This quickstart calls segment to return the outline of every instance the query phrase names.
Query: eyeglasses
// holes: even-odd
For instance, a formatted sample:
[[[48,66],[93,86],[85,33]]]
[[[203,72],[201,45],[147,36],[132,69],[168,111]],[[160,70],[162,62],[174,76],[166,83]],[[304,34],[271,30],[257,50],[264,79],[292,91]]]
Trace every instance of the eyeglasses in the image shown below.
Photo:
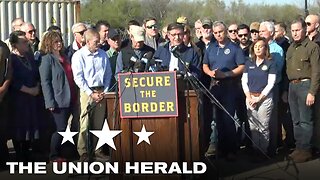
[[[236,30],[228,30],[229,33],[236,33],[238,31]]]
[[[28,31],[29,34],[36,33],[36,29],[33,29],[31,30]]]
[[[259,31],[257,30],[252,30],[249,32],[254,33],[259,33]]]
[[[146,28],[151,29],[157,29],[158,27],[155,23],[154,25],[146,26]]]
[[[79,33],[82,37],[83,35],[84,34],[86,30],[83,30],[75,33]]]
[[[310,22],[306,22],[307,27],[308,26],[311,26],[313,24]]]
[[[238,34],[238,35],[240,38],[245,37],[247,37],[248,34]]]

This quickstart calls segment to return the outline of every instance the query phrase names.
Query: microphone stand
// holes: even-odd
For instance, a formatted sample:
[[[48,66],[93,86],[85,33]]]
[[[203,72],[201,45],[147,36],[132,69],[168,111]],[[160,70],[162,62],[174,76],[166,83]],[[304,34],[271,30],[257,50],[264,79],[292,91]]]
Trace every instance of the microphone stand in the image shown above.
[[[184,71],[185,79],[187,80],[186,84],[187,94],[186,94],[187,96],[186,101],[187,99],[186,105],[187,105],[186,110],[188,129],[188,135],[189,143],[190,155],[189,153],[190,162],[193,162],[193,152],[192,141],[192,137],[191,132],[192,134],[191,123],[191,112],[190,114],[191,109],[190,100],[190,96],[189,83],[195,91],[197,96],[198,102],[202,103],[200,98],[199,93],[196,89],[200,89],[194,86],[196,85],[190,77],[189,74],[190,71],[188,67],[185,63],[181,58],[179,54],[173,51],[174,56],[182,63],[184,67]],[[194,179],[194,175],[192,173],[191,178],[192,179]],[[191,76],[194,76],[191,74],[190,72]],[[183,93],[185,96],[184,92]]]
[[[82,118],[83,118],[96,107],[98,103],[94,102],[92,102],[92,103],[88,105],[87,110],[81,117]],[[131,72],[130,78],[131,77],[134,70],[134,68],[133,70],[135,64],[133,64],[129,66],[126,69],[126,70],[118,72],[116,75],[119,73],[124,72]],[[110,92],[115,88],[117,89],[116,86],[118,85],[118,81],[116,81],[116,83],[107,91]]]
[[[191,131],[192,133],[191,124],[191,115],[190,111],[191,107],[190,102],[190,98],[189,83],[190,79],[189,81],[189,77],[186,67],[184,70],[186,76],[187,82],[186,81],[187,97],[187,104],[186,102],[187,106],[186,111],[187,116],[188,132],[189,143],[190,155],[189,153],[190,162],[193,162],[193,155],[192,140]],[[194,179],[194,175],[192,173],[191,178],[192,179]],[[197,98],[200,99],[198,95],[197,93]]]
[[[236,124],[240,127],[240,125],[235,119],[225,108],[216,98],[203,84],[197,77],[192,74],[187,63],[188,62],[183,61],[181,58],[180,54],[177,53],[172,51],[172,52],[174,55],[181,63],[185,69],[187,79],[195,90],[196,90],[195,88],[199,89],[204,95],[210,99],[211,103],[215,104],[215,105],[226,113],[234,122]],[[252,139],[245,131],[241,126],[243,132],[249,139],[257,148],[263,155],[269,159],[271,159],[270,156],[265,153],[264,152]],[[290,176],[297,178],[297,177],[286,171],[288,168],[288,167],[290,164],[290,158],[288,158],[287,167],[287,168],[283,169],[280,165],[276,163],[277,167],[282,170],[287,174]],[[297,166],[296,167],[295,162],[292,161],[297,174],[299,174],[299,172]],[[198,97],[200,97],[197,91],[196,91],[198,99],[201,99]],[[191,128],[189,124],[189,133],[191,130]],[[190,138],[190,142],[191,144],[191,140]],[[190,74],[187,73],[189,72]]]
[[[121,93],[119,92],[118,91],[118,81],[116,81],[116,82],[108,91],[108,92],[112,92],[114,88],[116,97],[114,104],[114,109],[113,113],[110,115],[108,115],[107,119],[110,119],[112,114],[113,122],[112,125],[113,129],[117,128],[117,126],[120,130],[120,128],[121,123],[118,121],[117,123],[116,121],[118,105],[119,105],[119,99],[125,91],[126,89],[126,87],[124,87],[124,88],[120,95],[117,93]],[[91,126],[91,124],[89,121],[88,124],[87,137],[87,141],[88,147],[87,145],[87,150],[89,154],[89,162],[90,164],[93,160],[92,153],[91,154],[92,149],[91,145],[90,132],[89,130]],[[80,117],[82,118],[91,113],[94,108],[99,104],[95,102],[93,102],[87,106],[87,111]],[[125,72],[130,72],[130,74],[129,78],[132,78],[133,74],[133,67],[128,67]],[[110,161],[112,161],[112,159],[113,149],[109,147],[110,157],[111,158]],[[133,144],[131,142],[130,145],[129,145],[131,149],[133,148]],[[89,173],[89,175],[88,179],[90,179],[92,175],[92,173]],[[79,175],[73,175],[75,176],[69,176],[71,177],[75,177]],[[120,146],[121,144],[121,137],[119,137],[120,139]],[[132,127],[131,120],[129,125],[131,125]]]

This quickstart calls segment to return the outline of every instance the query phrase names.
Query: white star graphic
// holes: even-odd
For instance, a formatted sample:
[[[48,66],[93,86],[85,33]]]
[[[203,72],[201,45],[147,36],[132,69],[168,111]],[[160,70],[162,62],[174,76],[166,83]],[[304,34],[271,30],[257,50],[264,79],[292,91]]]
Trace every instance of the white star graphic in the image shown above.
[[[65,132],[58,132],[62,137],[63,135],[63,141],[62,139],[61,145],[68,141],[72,143],[73,144],[74,144],[73,137],[74,136],[79,132],[72,132],[71,133],[70,128],[69,124],[66,128]]]
[[[134,135],[135,133],[138,137],[139,135],[139,138],[137,144],[137,145],[141,143],[143,141],[144,141],[150,145],[149,136],[150,136],[155,132],[147,132],[144,125],[143,126],[140,132],[134,132]]]
[[[107,144],[115,150],[116,150],[116,148],[114,144],[113,137],[117,136],[118,134],[122,132],[122,130],[110,130],[108,124],[106,120],[105,121],[102,130],[90,130],[90,132],[99,138],[96,148],[96,150],[98,149],[105,144]]]

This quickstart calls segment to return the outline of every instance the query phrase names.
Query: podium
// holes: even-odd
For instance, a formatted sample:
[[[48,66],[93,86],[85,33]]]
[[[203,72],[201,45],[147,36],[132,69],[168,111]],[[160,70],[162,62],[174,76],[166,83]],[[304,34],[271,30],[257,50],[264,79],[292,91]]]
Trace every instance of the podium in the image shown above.
[[[198,106],[198,100],[196,94],[193,90],[189,90],[190,110],[190,123],[191,125],[190,130],[187,118],[187,91],[178,91],[178,117],[170,118],[157,118],[123,119],[120,118],[119,108],[119,104],[116,103],[116,93],[109,93],[107,96],[107,117],[109,117],[108,121],[110,129],[122,130],[122,133],[114,138],[115,144],[117,149],[111,151],[111,157],[113,162],[119,162],[119,168],[120,172],[124,171],[125,162],[165,162],[169,164],[173,162],[188,162],[188,164],[192,162],[200,161],[203,150],[201,147],[200,138],[200,126]],[[146,131],[155,133],[149,136],[150,145],[145,142],[143,142],[138,145],[137,146],[138,138],[133,132],[141,131],[142,125],[145,125]],[[189,139],[191,135],[191,143]]]

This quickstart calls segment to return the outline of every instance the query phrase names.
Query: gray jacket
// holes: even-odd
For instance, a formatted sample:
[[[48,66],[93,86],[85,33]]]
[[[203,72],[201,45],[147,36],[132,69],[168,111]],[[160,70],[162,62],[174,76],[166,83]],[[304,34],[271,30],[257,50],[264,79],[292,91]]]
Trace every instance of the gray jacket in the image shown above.
[[[39,69],[41,81],[42,90],[43,92],[45,103],[46,108],[65,108],[70,107],[71,95],[69,84],[66,74],[63,67],[59,61],[59,59],[55,56],[50,53],[43,56],[42,57],[41,63]]]

